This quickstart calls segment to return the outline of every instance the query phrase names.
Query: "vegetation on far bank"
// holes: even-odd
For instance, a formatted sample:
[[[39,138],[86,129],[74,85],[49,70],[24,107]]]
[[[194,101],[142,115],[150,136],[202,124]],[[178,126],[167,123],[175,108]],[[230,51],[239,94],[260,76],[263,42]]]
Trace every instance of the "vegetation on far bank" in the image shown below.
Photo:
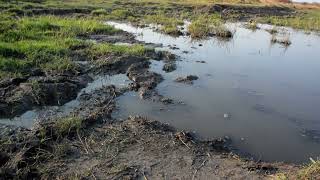
[[[276,17],[278,16],[265,17],[259,18],[259,22],[262,23],[272,24],[278,26],[286,26],[307,31],[320,31],[320,10],[309,10],[307,11],[302,11],[298,13],[298,15],[290,17]]]

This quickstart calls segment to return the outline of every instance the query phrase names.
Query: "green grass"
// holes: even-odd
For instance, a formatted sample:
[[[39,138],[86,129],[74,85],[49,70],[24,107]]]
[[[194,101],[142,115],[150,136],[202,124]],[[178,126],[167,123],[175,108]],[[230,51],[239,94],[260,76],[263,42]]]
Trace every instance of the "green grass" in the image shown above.
[[[85,46],[88,57],[111,53],[120,54],[125,54],[139,55],[144,53],[145,49],[144,47],[139,45],[131,47],[113,45],[109,44],[99,44],[84,40],[85,37],[91,34],[113,34],[119,31],[111,26],[103,24],[101,21],[91,18],[60,17],[52,16],[24,17],[17,19],[6,14],[0,20],[0,78],[18,76],[28,75],[31,69],[36,68],[40,68],[46,72],[55,72],[61,73],[65,71],[76,70],[77,66],[72,62],[71,55],[75,47]]]
[[[301,29],[307,31],[320,31],[320,10],[308,10],[310,11],[301,12],[297,15],[292,17],[264,17],[259,19],[259,20],[261,23],[265,23],[272,24],[278,26],[285,26],[292,27],[297,29]]]
[[[174,16],[166,15],[165,13],[161,12],[157,12],[156,14],[150,15],[145,15],[143,19],[144,23],[151,24],[156,24],[161,25],[160,30],[161,31],[167,34],[174,35],[178,35],[181,33],[178,28],[179,25],[183,25],[184,24],[183,19],[179,16]]]
[[[116,45],[105,43],[102,44],[95,44],[90,48],[90,52],[93,58],[95,58],[109,54],[120,55],[124,54],[129,55],[140,56],[144,56],[146,52],[149,50],[142,45],[135,45],[131,46],[123,45]]]
[[[208,36],[213,35],[221,37],[231,37],[232,33],[226,28],[220,16],[215,14],[212,15],[206,14],[202,15],[200,15],[193,19],[191,23],[188,28],[188,32],[189,32],[192,38],[199,39],[204,38]]]
[[[54,126],[56,131],[57,131],[58,135],[61,136],[67,135],[72,132],[76,132],[80,130],[84,125],[84,120],[82,118],[76,117],[65,117],[67,118],[63,118],[59,119],[56,121]]]

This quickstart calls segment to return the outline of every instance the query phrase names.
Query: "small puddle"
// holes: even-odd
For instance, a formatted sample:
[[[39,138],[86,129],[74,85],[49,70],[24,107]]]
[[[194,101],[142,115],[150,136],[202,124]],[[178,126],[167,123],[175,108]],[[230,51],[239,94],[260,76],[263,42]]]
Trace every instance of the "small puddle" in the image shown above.
[[[51,115],[55,115],[59,114],[60,116],[69,113],[77,107],[79,106],[79,97],[84,93],[89,93],[104,86],[110,85],[114,85],[119,88],[126,87],[127,87],[130,82],[131,82],[125,74],[116,74],[118,75],[114,75],[110,76],[109,75],[101,76],[96,76],[94,80],[90,83],[88,83],[87,87],[81,90],[78,94],[77,98],[67,103],[62,106],[48,106],[34,109],[26,112],[20,116],[15,117],[11,119],[0,119],[0,124],[19,126],[28,128],[32,128],[34,124],[35,123],[40,119],[42,119]]]
[[[162,49],[167,50],[181,57],[181,61],[177,61],[177,70],[170,73],[166,73],[162,71],[163,62],[152,61],[151,70],[162,74],[165,80],[156,87],[161,95],[172,98],[176,102],[184,102],[166,106],[160,103],[139,99],[136,93],[130,92],[118,98],[118,109],[113,116],[123,119],[130,115],[140,115],[171,124],[180,129],[193,130],[205,138],[227,136],[232,137],[234,146],[240,150],[246,152],[259,159],[268,161],[305,162],[311,157],[315,159],[320,156],[320,143],[317,136],[320,131],[320,116],[318,108],[320,104],[320,83],[318,79],[320,70],[320,37],[313,34],[308,35],[302,32],[289,29],[283,29],[284,33],[290,34],[291,45],[286,48],[279,44],[271,44],[271,34],[263,29],[272,27],[261,25],[261,29],[254,31],[245,28],[239,24],[228,24],[230,28],[235,31],[234,37],[228,41],[215,38],[196,42],[185,36],[175,38],[156,32],[151,28],[137,28],[128,24],[112,22],[107,23],[125,31],[135,34],[137,40],[149,43],[162,44]],[[187,75],[196,75],[200,77],[192,86],[173,82],[175,78]]]

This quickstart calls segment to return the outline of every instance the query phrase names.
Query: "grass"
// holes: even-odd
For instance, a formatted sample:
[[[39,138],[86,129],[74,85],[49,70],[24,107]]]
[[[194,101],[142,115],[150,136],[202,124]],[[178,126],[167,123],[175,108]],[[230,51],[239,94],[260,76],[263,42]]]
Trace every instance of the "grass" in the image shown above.
[[[298,173],[297,178],[303,180],[307,180],[311,179],[309,180],[315,179],[313,180],[320,179],[320,160],[316,160],[318,161],[313,161],[308,165],[304,166],[303,168],[298,171]]]
[[[13,74],[27,74],[31,68],[41,68],[45,70],[55,70],[59,71],[73,69],[74,65],[70,59],[71,47],[84,43],[83,41],[78,39],[79,36],[85,36],[89,34],[112,34],[118,31],[112,27],[91,19],[86,19],[66,18],[50,16],[41,16],[39,17],[24,17],[14,21],[13,17],[10,21],[6,19],[1,19],[0,21],[2,25],[0,31],[0,70],[3,77],[7,72]]]
[[[65,117],[67,118],[63,118],[59,119],[56,121],[54,126],[56,131],[57,131],[58,135],[61,136],[67,135],[72,132],[78,132],[84,125],[84,120],[82,118],[76,117]]]
[[[105,43],[101,44],[93,44],[91,47],[89,52],[93,58],[93,59],[99,57],[103,56],[107,54],[121,55],[122,54],[137,56],[141,56],[145,55],[145,54],[148,49],[146,48],[142,45],[134,45],[130,46],[124,45],[117,45]]]
[[[259,22],[264,23],[272,24],[278,26],[286,26],[307,31],[320,31],[320,10],[311,10],[307,11],[304,11],[299,13],[295,16],[291,17],[277,17],[273,16],[269,17],[264,17],[259,19]]]
[[[316,180],[320,179],[320,160],[315,161],[313,160],[308,164],[302,167],[297,171],[288,173],[289,172],[280,172],[276,174],[275,175],[273,179],[280,180],[288,180],[292,179],[303,180]]]
[[[232,37],[232,33],[226,28],[222,20],[219,15],[210,15],[206,14],[204,15],[200,15],[195,18],[188,27],[188,33],[189,31],[191,37],[196,39],[200,39],[211,35],[222,37]]]
[[[121,54],[140,55],[144,53],[145,49],[141,44],[132,47],[99,43],[99,44],[84,40],[84,38],[91,34],[113,34],[120,31],[111,26],[107,25],[96,19],[92,18],[63,17],[51,16],[23,17],[16,19],[16,17],[5,14],[1,14],[0,25],[0,78],[26,76],[35,68],[39,68],[46,72],[53,73],[62,73],[66,71],[76,71],[77,67],[72,60],[72,54],[75,48],[82,46],[86,48],[86,53],[88,57],[97,56],[110,53]]]
[[[166,14],[162,12],[159,12],[153,15],[147,15],[143,18],[144,23],[151,24],[156,24],[161,25],[160,30],[161,31],[167,34],[174,35],[180,35],[181,33],[177,26],[180,26],[184,24],[184,23],[182,18],[178,16],[174,16],[174,17],[167,15]]]
[[[258,28],[259,30],[258,24],[256,20],[252,20],[247,23],[246,24],[246,28],[251,29],[253,31],[257,30]]]

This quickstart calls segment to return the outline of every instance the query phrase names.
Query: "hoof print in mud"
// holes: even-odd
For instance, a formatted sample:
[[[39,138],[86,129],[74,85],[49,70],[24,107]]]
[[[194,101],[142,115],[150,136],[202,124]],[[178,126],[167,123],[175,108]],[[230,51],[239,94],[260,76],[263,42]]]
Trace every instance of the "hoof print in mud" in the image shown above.
[[[195,80],[198,80],[199,79],[198,76],[193,75],[189,75],[185,77],[179,77],[175,79],[175,82],[189,84],[193,84],[194,79]]]

